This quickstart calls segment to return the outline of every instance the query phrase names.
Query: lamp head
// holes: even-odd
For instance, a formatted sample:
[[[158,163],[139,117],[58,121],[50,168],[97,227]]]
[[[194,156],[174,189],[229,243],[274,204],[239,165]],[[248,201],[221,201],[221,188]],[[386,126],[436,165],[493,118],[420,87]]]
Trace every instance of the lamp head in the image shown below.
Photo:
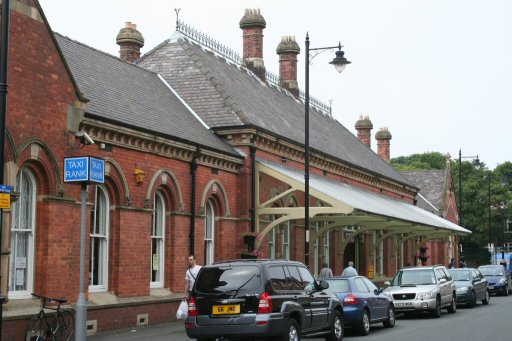
[[[474,161],[474,167],[477,171],[478,170],[481,168],[481,164],[479,159],[478,156],[478,154],[476,158]]]
[[[341,42],[338,47],[338,51],[336,51],[336,57],[329,63],[334,65],[335,69],[340,73],[343,71],[346,65],[352,63],[344,57],[344,51],[341,50]]]

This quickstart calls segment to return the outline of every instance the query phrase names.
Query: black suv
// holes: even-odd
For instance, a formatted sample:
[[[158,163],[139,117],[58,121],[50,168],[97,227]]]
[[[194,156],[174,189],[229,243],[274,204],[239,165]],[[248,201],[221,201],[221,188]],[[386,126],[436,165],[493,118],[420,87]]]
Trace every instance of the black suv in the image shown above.
[[[232,260],[205,266],[199,272],[189,300],[189,310],[185,325],[188,337],[204,340],[239,338],[274,340],[300,340],[301,336],[323,336],[330,341],[338,341],[343,339],[343,308],[336,295],[323,291],[329,287],[325,281],[315,281],[308,269],[300,262],[280,260]]]

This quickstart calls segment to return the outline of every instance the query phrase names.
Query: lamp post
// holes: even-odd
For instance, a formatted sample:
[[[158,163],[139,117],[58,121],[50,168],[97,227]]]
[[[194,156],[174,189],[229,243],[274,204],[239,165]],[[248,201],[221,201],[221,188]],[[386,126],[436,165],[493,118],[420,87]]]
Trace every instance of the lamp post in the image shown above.
[[[474,156],[462,156],[461,149],[459,149],[459,161],[458,159],[459,165],[459,201],[457,204],[459,216],[459,226],[462,226],[462,215],[463,217],[462,208],[462,173],[461,168],[462,170],[462,165],[461,163],[463,158],[469,158],[473,159],[474,165],[476,169],[480,169],[480,161],[478,157],[478,155]]]
[[[304,171],[305,185],[305,262],[306,266],[309,266],[309,229],[310,225],[309,210],[310,205],[309,182],[309,65],[311,60],[324,50],[332,50],[337,48],[336,57],[331,62],[339,73],[343,71],[346,65],[352,63],[344,57],[344,53],[341,49],[341,43],[337,46],[314,48],[310,48],[309,36],[307,32],[305,42],[305,100],[305,169]],[[318,51],[314,55],[310,58],[310,51]]]

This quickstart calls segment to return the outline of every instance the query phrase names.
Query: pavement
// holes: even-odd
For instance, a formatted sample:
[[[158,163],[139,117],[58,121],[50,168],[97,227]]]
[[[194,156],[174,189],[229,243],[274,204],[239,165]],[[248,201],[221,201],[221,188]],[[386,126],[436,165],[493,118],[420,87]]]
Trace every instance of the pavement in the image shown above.
[[[175,322],[172,322],[142,327],[121,330],[117,330],[86,337],[88,341],[113,341],[111,340],[120,341],[129,341],[142,340],[146,341],[169,340],[190,340],[187,336],[185,330],[184,321],[179,321]]]

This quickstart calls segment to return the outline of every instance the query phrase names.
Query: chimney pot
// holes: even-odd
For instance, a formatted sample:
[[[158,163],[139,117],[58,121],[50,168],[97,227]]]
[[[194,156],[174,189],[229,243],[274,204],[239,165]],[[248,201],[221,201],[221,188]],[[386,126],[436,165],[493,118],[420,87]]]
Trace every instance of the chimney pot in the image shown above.
[[[238,24],[243,31],[243,53],[244,65],[251,70],[261,79],[265,82],[265,69],[263,57],[263,30],[266,26],[265,20],[261,14],[259,9],[246,9],[245,14]]]
[[[294,36],[283,36],[280,43],[277,47],[276,52],[279,56],[280,72],[279,70],[280,80],[280,85],[289,91],[297,98],[299,97],[299,89],[297,79],[297,56],[300,52],[300,48],[296,41]]]
[[[368,114],[367,116],[360,115],[359,119],[360,120],[356,121],[355,127],[357,131],[357,138],[364,144],[371,148],[371,130],[373,129],[373,125],[369,118]]]
[[[120,58],[128,62],[132,63],[137,60],[140,56],[140,50],[144,45],[144,39],[141,33],[137,29],[137,25],[130,22],[125,22],[125,27],[121,29],[116,37],[116,42],[120,47]]]
[[[392,138],[392,136],[387,127],[383,127],[385,128],[380,128],[378,132],[376,133],[375,138],[377,141],[377,152],[378,154],[383,160],[388,161],[390,160],[390,141]]]

